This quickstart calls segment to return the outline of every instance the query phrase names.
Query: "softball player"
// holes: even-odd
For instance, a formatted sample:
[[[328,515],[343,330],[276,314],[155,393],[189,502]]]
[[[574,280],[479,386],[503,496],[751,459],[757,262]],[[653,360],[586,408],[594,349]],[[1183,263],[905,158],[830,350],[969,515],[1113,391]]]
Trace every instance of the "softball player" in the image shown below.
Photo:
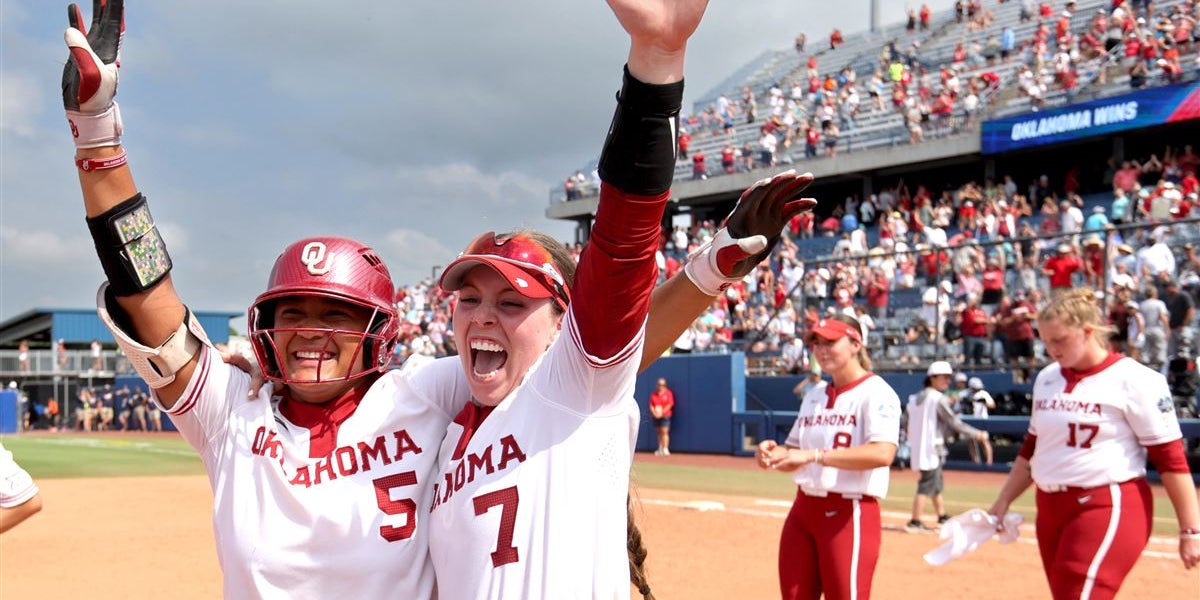
[[[821,367],[832,374],[832,383],[821,382],[805,394],[795,423],[783,447],[768,439],[758,444],[757,459],[760,467],[792,472],[799,489],[782,531],[778,563],[782,599],[789,599],[865,599],[870,597],[872,578],[881,543],[881,518],[878,500],[887,495],[890,465],[894,458],[899,437],[900,405],[898,396],[883,379],[869,371],[870,364],[859,323],[851,316],[838,315],[821,320],[809,333],[809,344]]]
[[[454,421],[442,445],[431,510],[430,550],[444,598],[629,598],[631,572],[626,550],[628,477],[640,414],[631,395],[642,351],[643,329],[657,272],[654,258],[673,171],[677,120],[682,97],[683,50],[705,9],[706,0],[690,0],[669,6],[626,0],[610,0],[610,5],[632,40],[623,89],[600,162],[601,196],[591,240],[580,259],[575,278],[572,260],[562,244],[533,231],[501,236],[483,234],[442,272],[441,287],[459,293],[453,316],[455,336],[473,400]]]
[[[1035,381],[1029,429],[1019,455],[990,512],[1002,518],[1013,500],[1032,484],[1037,486],[1037,535],[1043,566],[1055,599],[1112,599],[1148,542],[1152,518],[1152,495],[1144,477],[1147,455],[1156,464],[1180,525],[1179,553],[1186,569],[1200,563],[1200,511],[1181,442],[1181,434],[1165,379],[1160,374],[1128,358],[1107,351],[1105,341],[1112,328],[1104,326],[1095,295],[1088,289],[1078,289],[1054,298],[1038,315],[1039,329],[1048,355],[1056,361],[1042,370]]]
[[[214,493],[213,522],[226,597],[330,598],[431,598],[435,592],[423,518],[433,490],[428,483],[447,424],[466,402],[469,390],[455,378],[437,372],[457,369],[451,361],[431,366],[412,375],[384,371],[397,338],[398,318],[391,301],[394,287],[386,268],[369,246],[343,238],[310,238],[291,245],[277,259],[266,290],[249,309],[250,340],[267,377],[283,385],[248,399],[249,376],[223,363],[173,288],[170,260],[143,197],[136,188],[121,145],[121,124],[115,96],[119,47],[123,32],[123,1],[95,1],[92,25],[85,34],[81,12],[72,4],[66,39],[72,55],[63,72],[63,97],[77,146],[76,159],[89,225],[107,279],[98,296],[99,313],[154,396],[204,462]]]

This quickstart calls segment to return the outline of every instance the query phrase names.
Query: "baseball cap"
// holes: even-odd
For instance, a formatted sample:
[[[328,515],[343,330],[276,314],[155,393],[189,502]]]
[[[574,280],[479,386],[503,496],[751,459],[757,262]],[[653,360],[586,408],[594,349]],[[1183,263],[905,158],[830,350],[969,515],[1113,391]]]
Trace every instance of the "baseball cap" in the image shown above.
[[[555,265],[552,254],[537,241],[523,234],[497,236],[494,232],[486,232],[471,242],[459,257],[447,266],[440,279],[440,286],[447,291],[457,291],[463,287],[466,275],[476,266],[485,265],[491,268],[502,277],[520,294],[532,299],[553,298],[564,310],[571,300],[564,278]]]
[[[862,344],[863,340],[861,330],[854,326],[837,319],[821,319],[809,332],[809,338],[816,336],[828,341],[835,341],[844,337],[848,337]]]
[[[971,377],[967,384],[970,389],[979,390],[983,389],[983,383],[981,379],[977,377]]]
[[[967,376],[965,373],[959,372],[954,375],[954,380],[957,381],[962,382],[966,382],[967,380]]]
[[[945,375],[950,376],[954,374],[954,371],[950,364],[946,361],[935,361],[927,368],[927,376]]]

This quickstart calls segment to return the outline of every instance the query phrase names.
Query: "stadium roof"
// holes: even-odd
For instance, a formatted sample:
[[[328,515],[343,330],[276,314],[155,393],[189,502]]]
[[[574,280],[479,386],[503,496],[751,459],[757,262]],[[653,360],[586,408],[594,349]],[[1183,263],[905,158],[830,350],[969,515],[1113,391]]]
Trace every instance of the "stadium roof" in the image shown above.
[[[89,344],[93,339],[109,345],[115,344],[115,340],[99,318],[95,309],[34,308],[0,323],[0,346],[13,346],[23,339],[35,343],[48,344],[59,339],[64,340],[69,347]],[[226,343],[229,338],[229,321],[244,313],[225,311],[193,311],[213,343]]]

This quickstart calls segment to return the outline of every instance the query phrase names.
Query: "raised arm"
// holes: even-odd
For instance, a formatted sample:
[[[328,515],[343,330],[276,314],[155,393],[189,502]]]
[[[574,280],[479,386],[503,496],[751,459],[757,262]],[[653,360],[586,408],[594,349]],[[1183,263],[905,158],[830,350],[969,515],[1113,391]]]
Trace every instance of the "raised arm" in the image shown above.
[[[643,330],[657,269],[654,258],[661,236],[661,223],[674,171],[679,114],[683,95],[683,61],[687,40],[697,27],[707,5],[707,0],[609,0],[609,5],[630,37],[630,51],[618,104],[600,158],[601,193],[591,239],[580,260],[572,292],[572,308],[578,340],[587,354],[602,362],[619,356]]]
[[[198,337],[181,328],[186,310],[175,291],[169,274],[171,263],[143,196],[137,190],[121,143],[122,125],[116,95],[121,42],[124,34],[123,0],[94,0],[91,27],[85,30],[81,11],[75,3],[68,7],[69,26],[64,35],[70,54],[62,76],[63,102],[76,146],[75,158],[89,227],[108,282],[105,298],[99,298],[102,317],[106,316],[132,340],[122,340],[119,331],[113,331],[137,370],[154,387],[161,402],[169,408],[182,392],[194,368]]]

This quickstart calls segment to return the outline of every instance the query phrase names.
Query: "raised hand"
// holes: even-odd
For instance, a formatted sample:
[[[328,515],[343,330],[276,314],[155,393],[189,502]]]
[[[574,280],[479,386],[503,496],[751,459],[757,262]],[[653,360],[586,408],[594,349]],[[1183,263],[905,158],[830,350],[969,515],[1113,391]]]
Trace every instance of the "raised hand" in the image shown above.
[[[741,279],[768,256],[780,238],[783,229],[794,215],[811,210],[818,204],[814,198],[796,198],[813,180],[811,173],[797,174],[790,169],[771,178],[758,181],[743,193],[734,209],[726,219],[726,224],[714,237],[712,241],[702,246],[691,255],[685,267],[685,273],[699,289],[710,295],[716,295],[729,285]]]
[[[67,112],[77,146],[85,148],[118,145],[120,141],[121,125],[114,98],[117,91],[120,48],[124,33],[124,17],[123,0],[93,0],[92,26],[86,30],[83,24],[83,15],[78,5],[72,3],[68,8],[69,26],[63,35],[71,54],[63,69],[62,80],[63,105]]]
[[[811,184],[814,178],[811,173],[796,174],[794,170],[788,170],[768,179],[758,181],[744,192],[725,222],[725,227],[734,240],[763,238],[754,242],[753,246],[762,246],[749,255],[739,256],[739,252],[729,248],[718,250],[717,263],[723,274],[732,277],[743,277],[768,256],[778,242],[783,229],[796,214],[813,210],[817,204],[817,199],[796,197]],[[738,249],[744,252],[750,249],[740,243]]]
[[[682,79],[683,54],[688,40],[698,26],[708,4],[708,0],[607,0],[618,20],[631,38],[629,69],[632,75],[645,83],[656,84],[670,83]]]

